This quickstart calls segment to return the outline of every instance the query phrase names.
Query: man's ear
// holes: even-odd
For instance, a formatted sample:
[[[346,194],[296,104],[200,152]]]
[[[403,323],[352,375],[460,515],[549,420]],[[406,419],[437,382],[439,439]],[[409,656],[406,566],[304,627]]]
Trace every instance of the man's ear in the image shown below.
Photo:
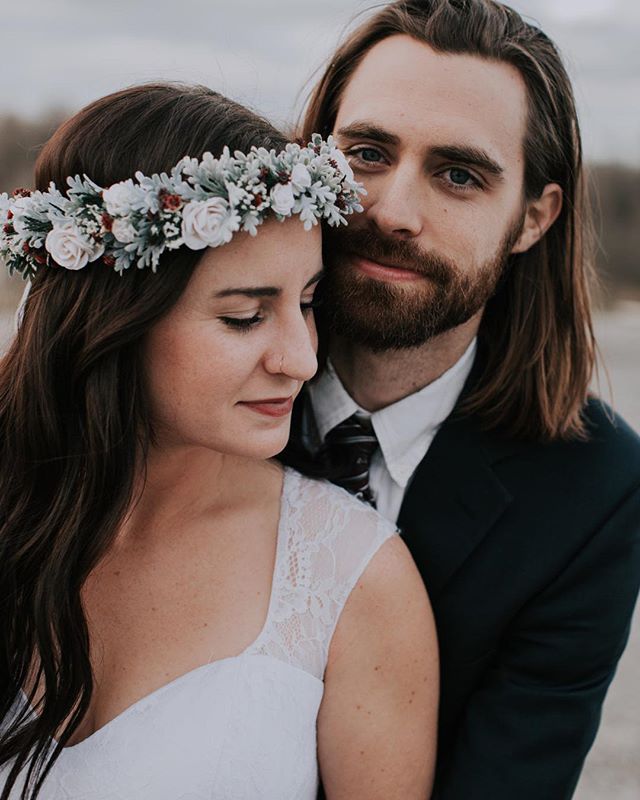
[[[512,254],[525,252],[540,240],[558,217],[562,208],[563,200],[563,193],[561,188],[558,184],[552,183],[546,185],[540,197],[528,203],[523,226],[519,237],[511,251]]]

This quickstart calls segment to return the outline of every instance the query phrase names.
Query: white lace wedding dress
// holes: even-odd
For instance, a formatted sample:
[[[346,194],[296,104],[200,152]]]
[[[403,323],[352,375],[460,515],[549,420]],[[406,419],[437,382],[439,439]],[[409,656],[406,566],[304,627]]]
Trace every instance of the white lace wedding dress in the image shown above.
[[[325,482],[312,481],[289,469],[285,469],[275,569],[267,619],[257,639],[239,655],[202,665],[142,698],[84,740],[63,750],[46,780],[39,798],[50,800],[315,800],[317,787],[316,719],[323,692],[323,678],[331,636],[350,592],[379,546],[396,532],[393,525],[344,491]],[[9,766],[0,771],[0,786],[4,785]],[[23,778],[10,797],[18,798]],[[24,695],[16,701],[16,709],[27,701]]]

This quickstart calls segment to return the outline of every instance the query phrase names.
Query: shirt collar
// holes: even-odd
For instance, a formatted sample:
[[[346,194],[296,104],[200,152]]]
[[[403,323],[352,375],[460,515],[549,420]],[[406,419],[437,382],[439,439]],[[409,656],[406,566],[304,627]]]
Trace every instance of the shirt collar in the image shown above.
[[[364,418],[370,418],[379,443],[386,466],[392,478],[400,487],[405,488],[414,471],[424,456],[436,432],[453,410],[471,371],[477,348],[477,340],[474,338],[461,358],[435,381],[391,405],[372,413],[362,409],[348,393],[329,360],[321,376],[308,387],[319,434],[322,440],[331,429],[355,413]]]

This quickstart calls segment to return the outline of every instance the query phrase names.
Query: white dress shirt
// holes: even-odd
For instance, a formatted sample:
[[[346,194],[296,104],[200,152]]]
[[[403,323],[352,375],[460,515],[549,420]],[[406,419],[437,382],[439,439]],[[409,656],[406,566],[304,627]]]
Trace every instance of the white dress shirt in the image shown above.
[[[418,391],[372,414],[360,407],[348,393],[330,362],[319,379],[308,387],[319,435],[323,441],[329,431],[355,413],[360,419],[370,419],[380,446],[371,459],[369,484],[380,513],[393,522],[397,521],[405,492],[417,467],[426,454],[439,428],[454,408],[471,370],[478,344],[475,338],[460,359],[436,380]]]

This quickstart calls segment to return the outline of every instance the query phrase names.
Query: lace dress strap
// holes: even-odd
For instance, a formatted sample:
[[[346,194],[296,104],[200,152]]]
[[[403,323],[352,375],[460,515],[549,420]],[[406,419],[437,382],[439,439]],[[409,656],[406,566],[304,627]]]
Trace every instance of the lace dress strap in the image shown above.
[[[349,595],[371,559],[383,542],[398,532],[394,526],[370,507],[343,490],[327,482],[309,479],[287,468],[284,479],[279,537],[269,614],[262,633],[251,648],[253,652],[271,656],[298,667],[320,679],[324,676],[330,642],[340,615]]]

